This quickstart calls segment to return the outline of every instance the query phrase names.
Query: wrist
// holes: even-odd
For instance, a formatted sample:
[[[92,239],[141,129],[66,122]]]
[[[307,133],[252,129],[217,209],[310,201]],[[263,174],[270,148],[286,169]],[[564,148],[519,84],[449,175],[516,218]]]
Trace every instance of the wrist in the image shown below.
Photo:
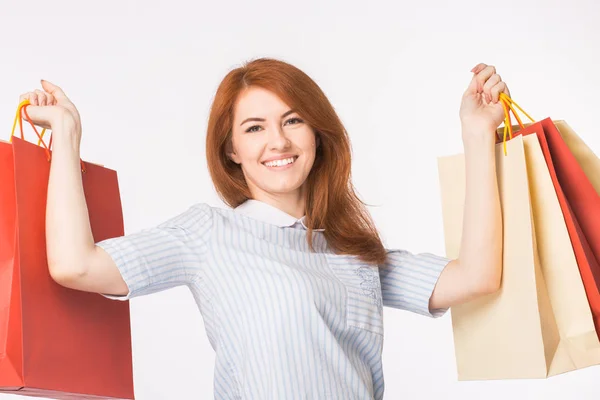
[[[53,152],[66,150],[69,151],[73,151],[79,154],[80,140],[81,136],[79,132],[79,128],[74,124],[69,122],[60,123],[53,126],[52,133],[52,146]]]
[[[464,152],[466,156],[472,158],[473,156],[486,158],[490,157],[495,157],[495,150],[496,140],[495,131],[485,130],[479,131],[463,131],[462,139]]]
[[[462,130],[462,139],[465,144],[478,143],[483,143],[487,144],[496,142],[496,130],[489,127],[471,127],[463,125]]]

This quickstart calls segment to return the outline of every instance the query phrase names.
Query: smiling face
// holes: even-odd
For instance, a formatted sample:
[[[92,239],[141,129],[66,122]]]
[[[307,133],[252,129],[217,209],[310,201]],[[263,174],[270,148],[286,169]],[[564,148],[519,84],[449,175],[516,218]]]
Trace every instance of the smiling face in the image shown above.
[[[259,87],[250,87],[240,94],[235,106],[232,133],[232,150],[228,156],[242,168],[246,181],[254,199],[269,202],[303,202],[304,184],[314,163],[317,143],[313,129],[303,121],[303,119],[274,93]]]

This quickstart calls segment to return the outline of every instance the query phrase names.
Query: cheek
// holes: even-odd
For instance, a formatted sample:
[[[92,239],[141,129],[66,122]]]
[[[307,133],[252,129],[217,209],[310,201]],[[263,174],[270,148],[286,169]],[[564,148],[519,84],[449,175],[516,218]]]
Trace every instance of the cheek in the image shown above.
[[[306,155],[314,159],[314,158],[316,154],[317,143],[315,139],[313,138],[311,139],[307,139],[305,143],[303,145],[303,150]]]
[[[242,163],[251,163],[256,162],[260,160],[262,155],[262,148],[260,144],[255,141],[249,140],[241,140],[236,143],[236,152],[238,156]]]

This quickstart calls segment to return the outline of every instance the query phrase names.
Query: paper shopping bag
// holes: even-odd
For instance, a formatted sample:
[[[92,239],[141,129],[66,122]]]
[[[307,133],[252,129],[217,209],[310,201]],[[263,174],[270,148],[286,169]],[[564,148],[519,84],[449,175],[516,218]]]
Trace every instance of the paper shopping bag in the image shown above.
[[[501,200],[504,233],[503,252],[503,270],[501,287],[498,292],[452,308],[451,312],[458,376],[459,380],[526,378],[546,377],[553,353],[560,340],[557,326],[552,311],[545,282],[542,275],[535,240],[524,145],[522,138],[515,138],[507,143],[508,154],[504,156],[502,145],[496,145],[497,178]],[[443,220],[447,257],[458,258],[462,232],[462,224],[465,193],[465,166],[464,155],[441,157],[438,162],[441,188]]]
[[[0,141],[0,387],[19,387],[22,381],[20,373],[22,362],[20,340],[17,340],[19,328],[21,324],[19,289],[18,273],[15,269],[16,217],[16,206],[14,180],[14,165],[12,147],[8,142]]]
[[[542,378],[600,363],[600,346],[564,219],[539,143],[535,136],[517,137],[507,143],[507,156],[503,151],[502,144],[496,145],[497,172],[504,224],[502,285],[497,293],[451,309],[458,376],[460,380],[492,379]],[[461,237],[464,200],[464,155],[440,158],[439,165],[447,254],[451,257],[458,256]]]
[[[534,231],[542,274],[545,281],[560,339],[548,369],[549,376],[558,374],[594,365],[600,364],[600,342],[596,333],[594,322],[578,267],[576,256],[572,247],[569,234],[549,170],[537,134],[523,137],[534,221]]]
[[[580,273],[594,320],[597,334],[600,338],[600,198],[583,171],[561,137],[553,122],[549,117],[545,119],[528,125],[520,123],[521,127],[511,127],[515,134],[525,136],[533,134],[537,136],[548,167],[567,227],[578,265]]]
[[[598,157],[571,127],[565,120],[558,120],[557,121],[553,121],[562,138],[577,161],[577,162],[594,188],[596,193],[600,194],[600,160]]]
[[[50,276],[46,256],[45,229],[46,200],[52,152],[16,137],[11,142],[0,144],[0,161],[3,167],[0,176],[0,183],[3,206],[0,212],[2,246],[0,252],[0,392],[60,399],[133,399],[132,350],[128,302],[114,302],[99,295],[65,288],[54,282]],[[86,162],[82,174],[83,188],[95,242],[111,237],[123,235],[123,223],[117,176],[115,171]]]
[[[583,169],[563,139],[552,119],[547,118],[539,122],[541,122],[555,169],[557,173],[558,182],[563,190],[582,231],[588,242],[596,260],[600,263],[600,196],[586,175]],[[597,285],[600,287],[600,268],[594,272]],[[600,170],[596,170],[596,177]],[[591,176],[595,174],[590,171]]]

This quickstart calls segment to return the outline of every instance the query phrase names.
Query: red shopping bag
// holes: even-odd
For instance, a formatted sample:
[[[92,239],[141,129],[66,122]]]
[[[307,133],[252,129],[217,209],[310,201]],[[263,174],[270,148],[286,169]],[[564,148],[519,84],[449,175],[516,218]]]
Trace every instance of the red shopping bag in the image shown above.
[[[12,136],[12,143],[0,142],[0,294],[0,392],[59,399],[79,399],[96,398],[133,399],[132,355],[129,306],[128,302],[114,302],[98,294],[72,290],[59,285],[50,278],[46,257],[45,226],[46,200],[50,168],[51,150]],[[123,235],[123,221],[117,175],[115,171],[83,161],[82,179],[94,240],[99,241],[111,237]]]
[[[521,129],[514,134],[521,135],[537,134],[554,185],[576,257],[580,273],[593,316],[597,334],[600,339],[600,197],[562,138],[552,119],[548,118],[525,126],[521,121],[512,105],[516,106],[533,121],[535,121],[507,96],[502,96],[505,107],[511,108],[519,123]],[[513,129],[509,118],[505,125],[511,133]]]

